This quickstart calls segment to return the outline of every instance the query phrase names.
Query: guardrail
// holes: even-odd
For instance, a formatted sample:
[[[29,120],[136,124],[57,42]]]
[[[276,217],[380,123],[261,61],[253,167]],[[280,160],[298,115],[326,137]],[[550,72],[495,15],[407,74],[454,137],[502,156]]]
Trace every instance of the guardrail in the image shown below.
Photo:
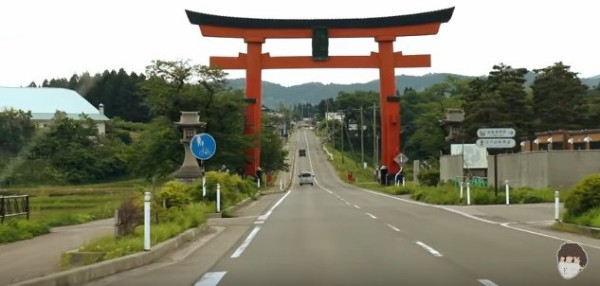
[[[28,220],[29,218],[29,195],[15,195],[13,196],[0,196],[0,223],[3,223],[6,217],[25,215]]]

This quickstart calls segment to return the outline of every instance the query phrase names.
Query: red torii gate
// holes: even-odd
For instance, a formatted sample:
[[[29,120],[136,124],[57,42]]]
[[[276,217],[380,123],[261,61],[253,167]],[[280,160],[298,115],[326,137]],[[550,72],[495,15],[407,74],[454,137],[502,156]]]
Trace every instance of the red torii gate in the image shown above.
[[[394,52],[393,43],[397,37],[429,35],[437,34],[442,23],[448,22],[452,16],[455,7],[445,9],[415,14],[385,17],[356,19],[314,19],[310,20],[290,19],[258,19],[221,16],[195,12],[186,10],[190,23],[199,25],[202,35],[209,37],[242,38],[247,45],[247,54],[240,53],[237,57],[210,57],[210,66],[225,69],[246,69],[246,99],[249,104],[246,108],[244,133],[255,136],[255,147],[246,151],[246,155],[250,158],[250,162],[246,164],[244,172],[248,175],[255,175],[260,165],[260,143],[259,139],[261,123],[261,73],[262,69],[325,68],[379,68],[380,80],[381,135],[381,163],[388,167],[388,172],[397,173],[401,167],[393,160],[400,152],[400,109],[399,98],[396,94],[395,75],[395,68],[426,67],[431,66],[430,55],[404,55],[400,52]],[[268,38],[304,38],[313,39],[313,56],[294,56],[272,57],[267,53],[262,53],[262,45]],[[328,56],[328,38],[363,38],[371,37],[378,43],[379,51],[366,56]]]

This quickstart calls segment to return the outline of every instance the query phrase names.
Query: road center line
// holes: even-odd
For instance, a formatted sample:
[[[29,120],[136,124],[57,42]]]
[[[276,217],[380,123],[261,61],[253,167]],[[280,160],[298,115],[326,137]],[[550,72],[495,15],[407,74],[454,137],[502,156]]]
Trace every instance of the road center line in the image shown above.
[[[209,272],[202,276],[202,278],[195,283],[194,286],[216,286],[219,282],[225,275],[228,272]]]
[[[390,224],[388,224],[386,225],[395,231],[398,232],[400,232],[400,229],[399,229],[394,226]]]
[[[359,209],[361,208],[357,205],[355,205],[353,206],[357,209]]]
[[[247,237],[244,241],[236,250],[231,256],[231,258],[237,258],[241,256],[241,255],[248,246],[249,245],[251,241],[261,228],[260,226],[255,226],[255,227],[252,231]]]
[[[350,206],[352,205],[348,202],[345,202],[346,205]]]
[[[499,286],[492,281],[487,279],[478,279],[479,282],[486,286]]]
[[[416,241],[416,243],[425,249],[433,255],[441,258],[442,254],[433,248],[429,246],[422,242],[418,241]]]
[[[364,213],[374,219],[377,219],[377,217],[370,213]]]

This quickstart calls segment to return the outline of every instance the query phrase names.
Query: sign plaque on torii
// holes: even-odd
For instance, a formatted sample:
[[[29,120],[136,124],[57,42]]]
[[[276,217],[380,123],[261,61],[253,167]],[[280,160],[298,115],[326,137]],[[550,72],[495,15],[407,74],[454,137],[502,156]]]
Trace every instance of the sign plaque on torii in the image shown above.
[[[354,19],[259,19],[219,16],[186,10],[190,23],[198,25],[202,34],[207,37],[240,38],[247,44],[247,53],[241,53],[236,57],[210,57],[210,66],[223,69],[246,69],[246,100],[249,104],[246,108],[244,133],[248,135],[259,135],[261,123],[261,70],[266,69],[325,68],[379,68],[380,80],[381,134],[381,163],[388,167],[389,172],[397,172],[400,167],[394,160],[396,155],[400,153],[400,108],[399,99],[396,95],[395,68],[428,67],[432,65],[430,55],[405,55],[401,52],[394,52],[393,44],[397,37],[432,35],[437,34],[442,23],[448,22],[452,16],[455,7],[445,9],[415,14],[385,17]],[[362,56],[329,56],[328,51],[328,38],[374,38],[378,45],[378,51]],[[273,57],[268,53],[263,53],[262,46],[267,39],[296,39],[305,38],[312,39],[313,56],[283,56]],[[246,151],[247,161],[244,172],[248,175],[254,175],[260,164],[260,153],[259,136],[255,136],[254,148]]]

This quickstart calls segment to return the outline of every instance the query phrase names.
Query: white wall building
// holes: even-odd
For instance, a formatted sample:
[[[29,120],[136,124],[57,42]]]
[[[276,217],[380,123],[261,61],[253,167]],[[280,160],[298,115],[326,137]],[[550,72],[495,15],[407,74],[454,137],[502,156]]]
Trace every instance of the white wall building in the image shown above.
[[[104,115],[103,105],[100,105],[98,110],[78,93],[72,90],[62,88],[6,87],[0,87],[0,112],[11,109],[31,112],[32,120],[38,127],[43,129],[48,127],[57,111],[65,112],[69,118],[80,120],[83,113],[96,122],[99,134],[104,134],[106,129],[106,123],[110,119]]]

